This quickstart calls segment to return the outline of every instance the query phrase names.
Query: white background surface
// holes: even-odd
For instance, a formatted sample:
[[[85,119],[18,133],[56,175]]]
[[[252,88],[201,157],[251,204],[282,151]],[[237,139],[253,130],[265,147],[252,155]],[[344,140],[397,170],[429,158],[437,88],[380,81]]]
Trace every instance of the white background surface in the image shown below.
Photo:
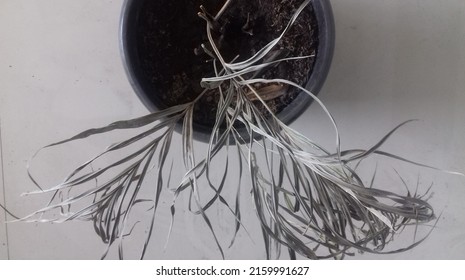
[[[406,0],[333,0],[337,37],[335,55],[327,82],[319,95],[336,118],[341,132],[343,148],[366,148],[399,123],[408,119],[421,119],[401,129],[385,146],[384,150],[441,168],[465,172],[465,1]],[[47,201],[41,196],[20,197],[22,193],[34,190],[25,170],[27,160],[40,147],[90,127],[101,126],[116,120],[132,118],[147,113],[129,86],[123,70],[118,48],[118,28],[121,0],[90,1],[52,0],[37,1],[17,0],[1,0],[0,5],[0,118],[1,139],[0,201],[18,215],[25,215],[43,205]],[[409,252],[393,255],[359,255],[355,258],[440,259],[465,259],[465,179],[390,161],[380,161],[381,185],[392,190],[402,190],[396,177],[391,175],[394,167],[409,184],[415,185],[419,175],[423,186],[435,182],[431,202],[441,216],[438,226],[424,243]],[[0,259],[98,259],[105,247],[94,234],[90,223],[76,222],[59,225],[24,223],[3,224],[5,216],[0,214]],[[200,222],[179,211],[179,225],[175,228],[167,250],[162,251],[169,219],[167,210],[161,210],[159,217],[160,233],[155,237],[147,258],[208,259],[220,257],[208,236],[203,236]],[[313,105],[292,125],[329,148],[333,147],[333,135],[321,110]],[[226,250],[226,258],[265,258],[260,233],[253,225],[254,212],[245,213],[245,220],[250,221],[253,244],[245,233],[233,248]],[[36,172],[55,168],[58,173],[63,165],[46,161],[35,167]],[[411,243],[411,234],[396,237],[401,244]],[[135,258],[140,247],[127,247],[129,255]],[[96,142],[85,142],[87,151],[96,151]],[[82,151],[77,148],[72,156],[79,157]],[[366,167],[371,173],[375,165]]]

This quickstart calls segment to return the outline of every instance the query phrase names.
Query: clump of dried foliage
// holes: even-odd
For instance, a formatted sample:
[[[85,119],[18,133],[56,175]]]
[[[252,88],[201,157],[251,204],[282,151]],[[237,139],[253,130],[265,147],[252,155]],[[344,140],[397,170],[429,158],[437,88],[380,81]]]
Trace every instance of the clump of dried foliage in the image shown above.
[[[341,150],[339,134],[336,122],[324,104],[308,90],[288,80],[252,78],[253,74],[282,61],[307,57],[290,57],[263,63],[263,58],[270,53],[311,0],[305,0],[295,13],[281,36],[270,42],[252,57],[242,61],[225,61],[216,45],[211,30],[215,20],[221,16],[221,10],[214,18],[202,7],[199,16],[205,19],[210,46],[204,48],[211,57],[215,76],[203,78],[202,85],[205,89],[216,89],[219,96],[216,121],[207,147],[200,159],[196,156],[193,125],[193,110],[198,99],[138,118],[116,122],[104,127],[87,130],[73,137],[44,147],[48,149],[66,143],[117,130],[127,130],[127,139],[113,144],[97,155],[76,168],[59,184],[47,189],[41,189],[34,193],[51,194],[50,202],[43,208],[19,220],[61,222],[75,220],[91,221],[97,234],[110,247],[118,244],[121,259],[123,255],[123,238],[131,232],[134,221],[131,217],[131,211],[135,205],[143,203],[151,205],[152,218],[141,255],[143,259],[155,226],[155,217],[162,193],[170,183],[172,164],[167,158],[172,148],[173,136],[177,123],[182,123],[182,158],[186,171],[184,177],[175,189],[171,211],[173,223],[176,215],[176,199],[181,193],[190,192],[190,211],[204,219],[223,258],[223,248],[209,219],[209,208],[218,202],[229,209],[236,222],[233,226],[235,234],[242,229],[240,199],[241,193],[241,179],[247,171],[250,179],[249,189],[262,230],[267,258],[277,257],[282,246],[288,250],[292,259],[299,255],[309,259],[342,258],[352,250],[376,253],[389,253],[382,249],[391,241],[393,235],[408,225],[416,226],[433,221],[435,217],[433,209],[423,196],[409,191],[403,195],[377,188],[374,178],[367,185],[357,172],[357,165],[366,158],[376,155],[414,164],[421,165],[380,150],[382,145],[403,123],[396,127],[369,149]],[[302,134],[283,123],[271,112],[265,117],[252,100],[259,101],[267,109],[263,96],[256,88],[256,84],[294,87],[309,95],[324,109],[336,132],[335,152],[328,151]],[[237,156],[238,162],[232,167],[225,156],[225,170],[219,171],[210,164],[224,150]],[[93,168],[96,162],[113,153],[121,153],[116,159],[98,168]],[[232,184],[226,178],[231,167],[240,174],[237,184]],[[237,196],[232,198],[222,196],[224,189],[237,186]],[[398,252],[410,249],[422,241],[426,235],[406,247],[389,252]],[[143,184],[148,172],[155,173],[156,181]],[[140,196],[142,188],[150,188],[153,197]],[[244,137],[236,129],[239,122],[245,128],[248,137]],[[59,218],[47,218],[47,213],[60,210]],[[211,177],[221,171],[221,182],[215,184]],[[206,189],[214,194],[206,200],[201,194]],[[224,3],[224,11],[233,1],[229,0]],[[95,182],[90,188],[82,186]],[[32,181],[39,185],[30,173]]]

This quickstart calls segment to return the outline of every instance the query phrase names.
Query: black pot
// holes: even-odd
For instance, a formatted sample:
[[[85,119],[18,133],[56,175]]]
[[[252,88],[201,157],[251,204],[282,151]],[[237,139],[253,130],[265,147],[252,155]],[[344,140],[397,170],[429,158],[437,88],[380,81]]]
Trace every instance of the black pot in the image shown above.
[[[145,106],[152,112],[159,110],[160,106],[156,104],[148,97],[148,93],[153,92],[153,86],[143,74],[136,45],[136,32],[139,12],[145,0],[125,0],[123,4],[120,25],[120,49],[124,67],[130,83],[136,93]],[[305,87],[315,95],[320,91],[328,74],[333,55],[335,38],[334,21],[331,6],[329,0],[314,0],[312,3],[318,26],[319,38],[318,47],[315,61],[312,72]],[[313,99],[306,94],[299,94],[293,101],[277,115],[284,123],[289,124],[302,114],[305,109],[310,105]],[[195,133],[194,136],[197,140],[208,142],[210,136],[211,128],[196,124],[194,124]],[[247,138],[247,134],[243,130],[243,135]],[[182,128],[178,125],[178,132]]]

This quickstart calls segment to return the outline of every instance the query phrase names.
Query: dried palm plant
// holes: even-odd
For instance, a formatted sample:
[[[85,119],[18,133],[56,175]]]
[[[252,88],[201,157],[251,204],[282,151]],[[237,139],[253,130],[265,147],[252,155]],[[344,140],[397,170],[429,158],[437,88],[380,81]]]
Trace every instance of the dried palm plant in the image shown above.
[[[174,198],[171,206],[172,224],[176,215],[176,200],[181,193],[190,192],[190,210],[204,219],[223,258],[223,248],[212,226],[208,213],[209,208],[216,203],[224,204],[235,218],[235,236],[242,227],[240,199],[241,187],[240,179],[247,168],[251,179],[250,190],[263,235],[267,259],[277,257],[282,246],[288,250],[291,258],[299,256],[312,259],[329,258],[341,258],[355,250],[377,253],[392,253],[410,249],[426,238],[427,234],[409,246],[392,251],[383,250],[394,234],[408,225],[418,226],[436,220],[433,208],[421,194],[408,192],[402,195],[377,188],[374,179],[367,185],[358,173],[357,166],[363,160],[374,154],[421,166],[426,166],[380,150],[381,145],[399,128],[408,122],[400,124],[369,149],[341,150],[338,128],[334,119],[326,107],[316,96],[296,83],[281,79],[263,79],[255,74],[284,60],[305,59],[309,57],[292,57],[263,61],[272,51],[311,0],[305,0],[297,10],[280,36],[270,42],[253,56],[241,62],[225,61],[213,38],[212,29],[216,21],[232,1],[228,0],[216,16],[210,16],[202,6],[199,16],[205,20],[209,46],[203,45],[204,51],[211,56],[215,76],[201,79],[205,90],[196,100],[138,118],[116,122],[104,127],[88,130],[68,139],[43,147],[48,149],[65,143],[116,130],[125,130],[128,138],[111,145],[99,154],[75,168],[60,184],[47,189],[41,188],[30,172],[30,178],[41,190],[32,193],[51,195],[49,203],[43,208],[19,220],[61,222],[73,220],[92,221],[96,233],[108,246],[103,258],[114,244],[119,245],[119,257],[123,259],[123,238],[130,233],[133,223],[130,214],[134,206],[140,203],[150,203],[152,219],[141,254],[143,259],[155,226],[155,218],[162,193],[169,184],[172,166],[167,159],[172,147],[173,134],[177,123],[182,121],[182,150],[185,175],[174,191]],[[309,95],[324,109],[336,132],[335,152],[330,152],[280,121],[267,106],[266,98],[280,94],[293,87]],[[194,108],[203,93],[213,89],[219,96],[216,119],[207,148],[199,159],[194,145],[193,116]],[[212,162],[222,150],[233,151],[240,159],[236,168],[239,173],[236,196],[233,200],[223,196],[230,166],[226,156],[220,184],[212,181]],[[111,163],[97,169],[91,168],[99,159],[114,153],[122,153]],[[148,185],[143,183],[149,171],[154,172],[157,180]],[[152,188],[153,197],[140,196],[143,187]],[[47,213],[60,210],[59,218],[48,218]],[[239,123],[246,129],[247,138],[236,129]],[[206,190],[214,193],[207,200],[200,194]],[[256,107],[257,101],[268,111],[266,115]],[[96,182],[92,187],[82,187],[91,182]],[[135,128],[143,131],[133,134]],[[115,175],[107,176],[112,171]]]

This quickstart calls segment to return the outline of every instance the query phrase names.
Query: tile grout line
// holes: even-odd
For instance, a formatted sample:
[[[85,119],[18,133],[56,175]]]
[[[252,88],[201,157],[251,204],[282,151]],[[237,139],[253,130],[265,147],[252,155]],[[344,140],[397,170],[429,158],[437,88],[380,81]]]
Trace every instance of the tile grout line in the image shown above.
[[[3,204],[6,210],[7,209],[6,200],[5,179],[4,167],[3,162],[3,148],[2,135],[2,131],[1,118],[0,120],[0,171],[2,175],[2,181],[3,203]],[[5,226],[6,236],[7,257],[8,260],[10,260],[9,236],[8,233],[7,212],[8,211],[4,211]]]

